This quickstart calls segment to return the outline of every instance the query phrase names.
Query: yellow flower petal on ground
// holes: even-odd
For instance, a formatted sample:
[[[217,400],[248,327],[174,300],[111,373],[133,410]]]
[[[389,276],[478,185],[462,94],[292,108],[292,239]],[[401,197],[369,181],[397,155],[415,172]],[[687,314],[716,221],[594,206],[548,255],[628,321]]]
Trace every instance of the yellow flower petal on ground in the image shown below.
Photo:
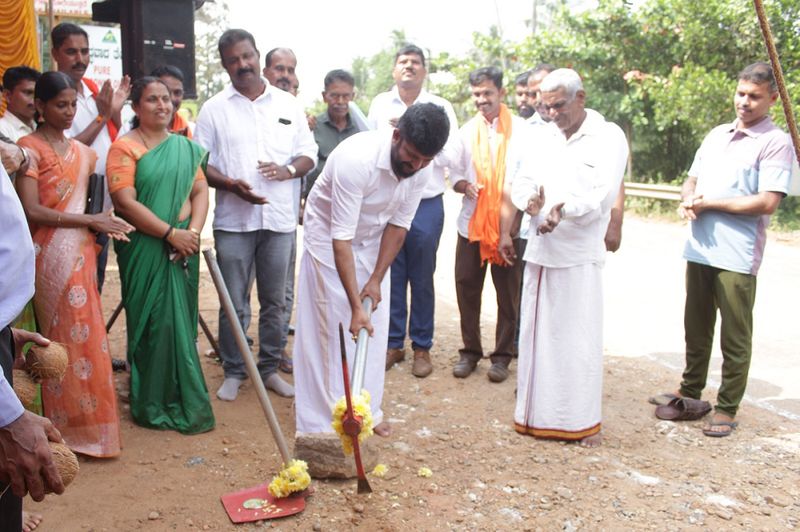
[[[386,465],[378,463],[374,468],[372,472],[372,475],[379,478],[383,478],[385,475],[388,469]]]
[[[417,475],[420,477],[426,478],[430,478],[433,474],[432,470],[427,467],[422,467],[418,470]]]

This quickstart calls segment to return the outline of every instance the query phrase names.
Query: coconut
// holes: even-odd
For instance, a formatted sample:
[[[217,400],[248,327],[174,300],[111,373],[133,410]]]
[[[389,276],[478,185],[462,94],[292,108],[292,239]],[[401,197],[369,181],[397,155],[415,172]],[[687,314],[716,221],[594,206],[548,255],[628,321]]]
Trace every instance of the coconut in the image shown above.
[[[20,400],[24,408],[33,412],[35,402],[38,394],[37,385],[27,373],[23,370],[13,369],[13,389]]]
[[[52,453],[53,460],[60,474],[64,487],[68,486],[73,480],[79,471],[79,464],[76,456],[65,444],[52,442],[48,442]]]
[[[63,379],[65,373],[69,362],[67,349],[65,345],[57,342],[51,342],[48,346],[44,347],[43,346],[33,345],[30,349],[25,358],[26,362],[25,366],[28,372],[36,379],[55,379],[59,381]]]

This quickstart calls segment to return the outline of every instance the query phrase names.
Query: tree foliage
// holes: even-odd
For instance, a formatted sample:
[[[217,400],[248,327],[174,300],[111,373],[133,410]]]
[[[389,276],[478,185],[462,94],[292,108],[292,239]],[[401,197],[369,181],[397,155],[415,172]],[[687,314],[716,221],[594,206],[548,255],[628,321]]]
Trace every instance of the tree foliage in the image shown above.
[[[519,42],[503,41],[494,27],[486,34],[475,33],[473,50],[461,57],[443,52],[430,61],[432,91],[451,100],[461,120],[475,113],[469,97],[467,74],[477,67],[496,65],[505,69],[507,88],[512,89],[514,75],[543,62],[574,68],[583,78],[587,94],[587,104],[621,126],[631,143],[632,179],[648,182],[681,182],[703,138],[715,125],[735,119],[732,100],[738,72],[752,62],[768,59],[755,11],[751,2],[739,0],[646,0],[635,5],[625,0],[600,0],[596,9],[575,13],[563,1],[545,2],[548,24]],[[800,109],[800,3],[796,0],[764,0],[795,113]],[[793,197],[783,201],[777,218],[782,221],[795,218],[800,208]],[[781,106],[776,104],[771,115],[778,125],[786,127]],[[379,72],[379,64],[364,60],[371,65],[371,71]],[[389,69],[394,57],[383,56]]]
[[[218,51],[218,42],[222,29],[229,27],[229,9],[227,0],[217,0],[213,2],[206,2],[200,9],[195,12],[195,48],[197,99],[198,106],[202,105],[205,101],[218,92],[225,86],[227,75],[221,64]]]

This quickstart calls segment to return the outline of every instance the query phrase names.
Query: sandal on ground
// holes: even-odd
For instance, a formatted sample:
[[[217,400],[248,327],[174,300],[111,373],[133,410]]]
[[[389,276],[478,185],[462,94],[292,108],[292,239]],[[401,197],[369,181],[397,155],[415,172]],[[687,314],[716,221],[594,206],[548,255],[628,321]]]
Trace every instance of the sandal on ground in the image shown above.
[[[648,398],[648,402],[653,405],[660,406],[669,404],[673,400],[680,397],[673,393],[662,393]]]
[[[688,398],[677,397],[665,405],[658,406],[655,410],[656,417],[663,420],[678,421],[691,421],[700,419],[710,412],[712,408],[710,403],[706,401]]]
[[[705,436],[718,438],[722,437],[726,437],[730,435],[738,426],[738,422],[732,421],[730,422],[726,421],[713,421],[708,424],[708,427],[703,429],[703,433]],[[720,432],[721,431],[712,431],[713,427],[722,426],[729,427],[729,430]]]

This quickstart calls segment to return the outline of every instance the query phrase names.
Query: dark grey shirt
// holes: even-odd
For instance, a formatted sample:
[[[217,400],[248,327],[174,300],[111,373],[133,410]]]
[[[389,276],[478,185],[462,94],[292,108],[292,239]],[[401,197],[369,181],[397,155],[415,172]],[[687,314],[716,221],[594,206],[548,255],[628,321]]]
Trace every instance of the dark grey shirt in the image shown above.
[[[313,132],[315,140],[318,146],[318,162],[316,167],[304,177],[303,198],[307,196],[316,179],[322,171],[326,161],[331,152],[344,140],[360,131],[357,125],[352,121],[348,112],[346,127],[340,132],[331,121],[327,111],[325,111],[317,116],[316,126]]]

